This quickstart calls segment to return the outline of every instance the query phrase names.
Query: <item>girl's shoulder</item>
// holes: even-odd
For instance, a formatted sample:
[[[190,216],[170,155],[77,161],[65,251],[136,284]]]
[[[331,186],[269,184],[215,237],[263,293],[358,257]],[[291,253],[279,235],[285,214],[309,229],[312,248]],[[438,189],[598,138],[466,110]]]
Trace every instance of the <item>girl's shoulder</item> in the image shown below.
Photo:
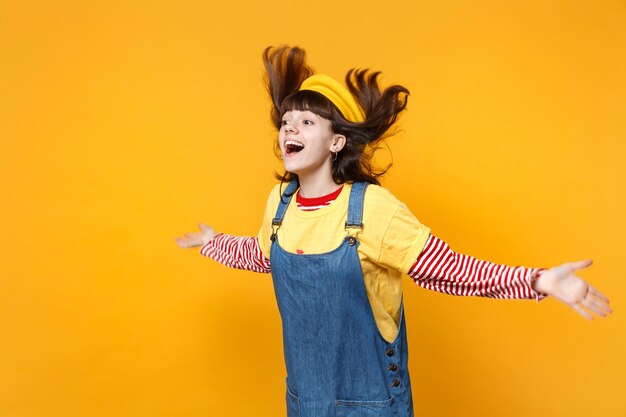
[[[367,188],[364,200],[364,217],[377,222],[391,222],[400,220],[402,223],[418,224],[419,222],[415,216],[404,202],[398,198],[389,190],[381,186],[370,184]]]
[[[374,204],[378,206],[391,207],[391,206],[396,207],[403,204],[390,190],[379,185],[373,184],[369,184],[366,190],[365,197],[365,204]]]
[[[271,189],[268,196],[266,204],[266,209],[271,209],[275,210],[278,205],[282,195],[285,191],[289,183],[276,183]]]

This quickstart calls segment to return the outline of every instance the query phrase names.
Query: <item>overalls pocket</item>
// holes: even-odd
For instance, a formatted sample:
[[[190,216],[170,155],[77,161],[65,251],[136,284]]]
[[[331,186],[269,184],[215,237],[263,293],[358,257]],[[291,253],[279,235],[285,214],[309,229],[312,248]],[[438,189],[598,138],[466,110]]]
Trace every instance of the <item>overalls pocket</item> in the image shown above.
[[[300,417],[300,402],[298,397],[293,393],[291,391],[287,385],[286,395],[287,411],[287,417]]]
[[[336,400],[336,417],[394,417],[394,412],[393,408],[394,402],[394,398],[389,398],[391,399],[380,401],[363,401],[341,400]]]

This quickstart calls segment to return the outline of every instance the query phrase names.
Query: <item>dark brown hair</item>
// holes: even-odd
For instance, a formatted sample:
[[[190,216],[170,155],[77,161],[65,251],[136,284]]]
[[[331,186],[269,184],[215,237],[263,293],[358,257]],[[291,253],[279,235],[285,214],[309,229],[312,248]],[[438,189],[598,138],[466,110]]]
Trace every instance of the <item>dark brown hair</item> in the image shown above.
[[[306,53],[302,48],[283,46],[265,48],[263,59],[266,70],[266,86],[272,100],[271,118],[276,128],[280,130],[282,117],[285,112],[293,110],[310,111],[323,118],[330,120],[333,132],[346,136],[346,144],[332,164],[332,178],[338,185],[348,181],[363,181],[379,185],[378,178],[391,167],[391,163],[382,171],[375,171],[372,166],[372,156],[383,140],[395,133],[389,129],[395,124],[399,114],[406,108],[409,91],[401,85],[393,85],[381,91],[378,82],[379,72],[373,72],[368,69],[350,69],[346,75],[345,82],[350,92],[364,111],[365,120],[359,124],[346,120],[336,106],[322,94],[307,90],[299,91],[300,86],[305,79],[314,74],[314,70],[306,63]],[[275,176],[282,181],[298,181],[297,174],[286,172]],[[275,153],[280,157],[279,143],[275,141]]]

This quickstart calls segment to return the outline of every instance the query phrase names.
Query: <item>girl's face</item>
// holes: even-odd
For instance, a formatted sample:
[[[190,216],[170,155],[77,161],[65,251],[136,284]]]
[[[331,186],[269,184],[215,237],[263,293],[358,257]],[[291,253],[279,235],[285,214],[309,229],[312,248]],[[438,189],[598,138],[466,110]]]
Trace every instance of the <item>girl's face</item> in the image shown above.
[[[338,152],[343,146],[345,139],[342,135],[335,134],[331,128],[331,121],[321,117],[310,111],[304,111],[292,110],[285,113],[282,118],[282,125],[279,132],[279,144],[286,171],[294,173],[300,176],[314,174],[324,170],[331,172],[331,158],[332,152]]]

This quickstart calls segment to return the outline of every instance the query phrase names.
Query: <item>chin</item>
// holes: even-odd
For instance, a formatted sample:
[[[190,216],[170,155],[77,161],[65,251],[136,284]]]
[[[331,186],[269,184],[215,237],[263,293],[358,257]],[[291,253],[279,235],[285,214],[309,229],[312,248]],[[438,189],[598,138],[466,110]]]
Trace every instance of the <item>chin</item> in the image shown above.
[[[287,172],[298,175],[296,174],[298,174],[300,170],[299,167],[293,164],[288,163],[284,163],[283,165],[286,172]]]

